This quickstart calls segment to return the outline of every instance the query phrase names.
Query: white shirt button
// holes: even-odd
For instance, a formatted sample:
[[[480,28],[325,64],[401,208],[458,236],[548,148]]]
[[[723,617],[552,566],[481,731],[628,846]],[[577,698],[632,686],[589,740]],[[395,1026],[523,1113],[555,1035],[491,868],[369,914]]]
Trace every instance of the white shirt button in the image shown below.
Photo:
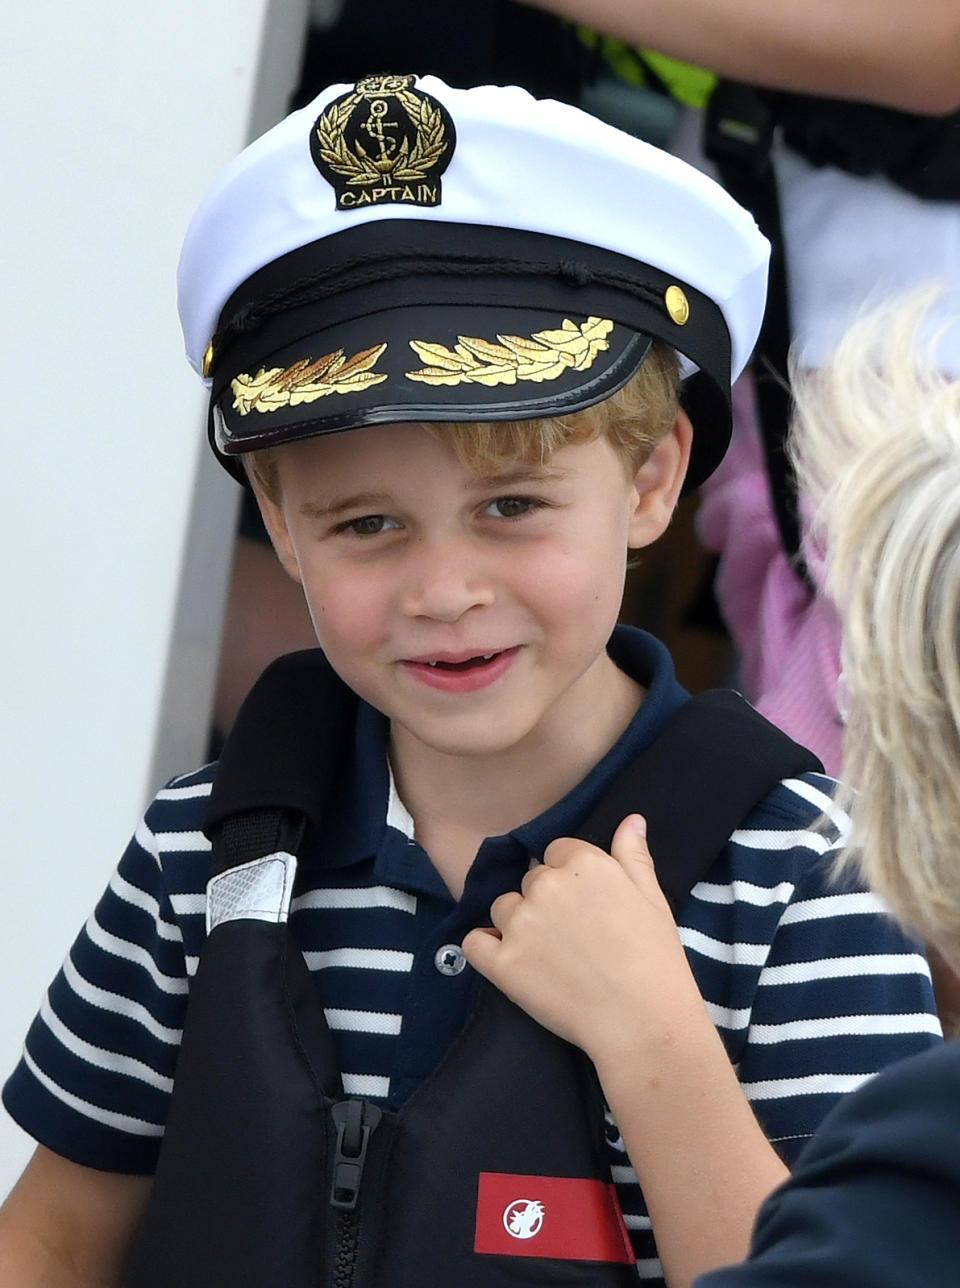
[[[466,959],[460,946],[456,944],[447,944],[440,947],[435,954],[434,961],[436,969],[442,974],[448,976],[457,976],[464,970],[467,964]]]

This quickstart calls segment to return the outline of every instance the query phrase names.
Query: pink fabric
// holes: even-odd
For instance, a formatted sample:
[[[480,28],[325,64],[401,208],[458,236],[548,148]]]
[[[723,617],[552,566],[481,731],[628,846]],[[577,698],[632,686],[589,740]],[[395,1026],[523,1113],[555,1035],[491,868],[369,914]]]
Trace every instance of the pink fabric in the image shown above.
[[[790,565],[780,540],[765,473],[751,382],[743,377],[734,387],[735,436],[730,451],[716,474],[704,485],[696,523],[701,542],[720,556],[715,592],[722,612],[741,658],[743,693],[765,716],[819,756],[829,774],[840,771],[842,726],[836,694],[840,669],[840,628],[836,611],[823,594],[813,595]],[[822,585],[823,558],[808,537],[804,544],[804,556],[815,584]]]

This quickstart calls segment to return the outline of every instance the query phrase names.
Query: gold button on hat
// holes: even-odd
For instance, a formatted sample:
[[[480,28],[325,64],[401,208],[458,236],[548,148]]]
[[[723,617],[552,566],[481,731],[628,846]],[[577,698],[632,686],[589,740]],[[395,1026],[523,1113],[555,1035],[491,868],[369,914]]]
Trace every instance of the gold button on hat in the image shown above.
[[[666,290],[664,299],[669,316],[674,323],[681,326],[686,324],[690,316],[690,309],[687,297],[683,289],[676,285],[671,285]]]

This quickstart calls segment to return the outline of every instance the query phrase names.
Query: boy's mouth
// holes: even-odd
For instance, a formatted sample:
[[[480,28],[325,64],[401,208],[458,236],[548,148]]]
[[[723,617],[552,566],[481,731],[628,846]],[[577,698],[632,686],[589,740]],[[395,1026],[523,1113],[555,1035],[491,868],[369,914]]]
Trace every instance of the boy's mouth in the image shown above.
[[[404,663],[404,668],[430,686],[451,692],[469,692],[492,683],[508,670],[520,649],[520,645],[505,649],[474,653],[442,653],[407,659]]]
[[[452,671],[463,671],[470,670],[488,663],[498,656],[500,652],[493,652],[488,654],[476,655],[459,661],[452,661],[440,659],[434,660],[427,660],[424,664],[433,668]]]

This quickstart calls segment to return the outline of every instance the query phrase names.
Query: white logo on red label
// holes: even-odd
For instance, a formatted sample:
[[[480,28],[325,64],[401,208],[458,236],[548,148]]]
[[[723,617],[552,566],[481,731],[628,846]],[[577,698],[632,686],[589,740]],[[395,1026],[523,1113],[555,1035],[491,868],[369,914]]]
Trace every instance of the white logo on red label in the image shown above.
[[[539,1200],[525,1199],[517,1199],[507,1206],[503,1214],[503,1224],[508,1233],[515,1238],[525,1240],[532,1238],[540,1232],[544,1218],[544,1206]]]

